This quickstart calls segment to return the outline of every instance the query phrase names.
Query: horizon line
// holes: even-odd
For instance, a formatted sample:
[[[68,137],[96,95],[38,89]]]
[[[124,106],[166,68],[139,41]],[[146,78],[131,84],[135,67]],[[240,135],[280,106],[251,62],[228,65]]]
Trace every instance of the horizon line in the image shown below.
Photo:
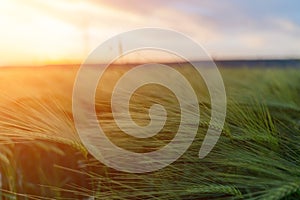
[[[217,62],[255,62],[264,61],[293,61],[300,62],[300,58],[233,58],[235,59],[227,58],[223,58],[219,59],[212,59],[212,61]],[[63,66],[67,67],[72,66],[80,66],[84,63],[58,63],[56,64],[45,64],[35,65],[37,64],[29,65],[4,65],[0,66],[0,68],[21,67],[59,67]],[[135,65],[146,64],[146,62],[124,62],[120,63],[113,63],[112,65]],[[156,63],[166,64],[173,64],[188,63],[188,61],[160,61]],[[87,65],[110,65],[112,64],[106,63],[102,63],[98,62],[100,63],[91,63]],[[211,60],[194,60],[190,62],[208,62]],[[148,62],[150,63],[154,63],[156,62]]]

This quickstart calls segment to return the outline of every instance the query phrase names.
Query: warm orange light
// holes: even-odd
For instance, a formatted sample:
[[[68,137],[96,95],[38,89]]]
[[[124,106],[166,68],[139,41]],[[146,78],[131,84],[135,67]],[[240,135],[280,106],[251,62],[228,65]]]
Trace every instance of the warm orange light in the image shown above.
[[[0,8],[0,66],[17,65],[35,65],[81,63],[89,52],[106,39],[118,33],[117,29],[120,29],[112,22],[122,18],[133,20],[138,20],[135,16],[129,13],[99,4],[93,5],[96,3],[82,1],[54,0],[50,2],[32,0],[28,1],[20,2],[8,0],[2,0]]]

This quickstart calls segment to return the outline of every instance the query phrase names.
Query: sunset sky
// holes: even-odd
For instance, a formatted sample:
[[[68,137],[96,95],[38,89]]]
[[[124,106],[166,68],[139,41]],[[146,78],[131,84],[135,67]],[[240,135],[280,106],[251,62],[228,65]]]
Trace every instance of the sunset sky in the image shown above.
[[[221,59],[246,58],[300,58],[300,2],[296,0],[247,0],[227,0],[223,1],[211,0],[191,0],[185,1],[175,0],[165,1],[153,0],[149,1],[133,0],[126,1],[116,0],[107,1],[97,0],[53,0],[49,1],[37,0],[0,0],[0,66],[60,64],[81,63],[91,50],[109,38],[121,32],[144,27],[158,27],[172,29],[183,33],[193,38],[204,46],[209,54],[214,58]]]

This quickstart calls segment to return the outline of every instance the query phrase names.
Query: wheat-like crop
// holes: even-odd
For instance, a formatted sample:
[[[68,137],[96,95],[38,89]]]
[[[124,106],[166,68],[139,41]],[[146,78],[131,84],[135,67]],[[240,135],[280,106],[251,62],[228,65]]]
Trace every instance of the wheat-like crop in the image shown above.
[[[225,127],[214,124],[213,129],[222,130],[222,135],[214,149],[206,158],[199,160],[198,153],[205,133],[209,125],[210,103],[206,87],[201,78],[192,75],[193,71],[188,67],[181,66],[178,70],[190,78],[192,77],[193,86],[199,93],[200,122],[197,135],[193,143],[183,156],[167,167],[155,172],[143,174],[131,174],[114,170],[93,159],[79,139],[73,122],[71,93],[76,71],[72,68],[61,73],[53,69],[48,76],[42,70],[34,77],[30,76],[32,82],[18,81],[25,85],[35,83],[28,92],[21,95],[22,91],[15,91],[17,95],[3,92],[0,104],[0,153],[2,198],[34,199],[45,197],[61,199],[73,198],[84,199],[275,199],[299,199],[300,161],[299,150],[300,135],[299,110],[300,86],[299,88],[300,74],[298,69],[221,69],[226,88],[228,104]],[[149,123],[148,108],[153,102],[166,105],[168,119],[161,132],[156,136],[145,140],[135,139],[124,134],[115,123],[111,111],[109,98],[114,84],[127,68],[114,68],[98,83],[104,87],[97,89],[95,107],[99,122],[108,133],[108,137],[122,148],[137,152],[153,151],[165,145],[174,137],[180,121],[180,113],[178,109],[178,103],[172,94],[160,89],[160,94],[146,90],[139,90],[133,95],[130,111],[134,120],[141,125]],[[64,81],[59,84],[57,80]],[[68,77],[65,81],[63,77]]]

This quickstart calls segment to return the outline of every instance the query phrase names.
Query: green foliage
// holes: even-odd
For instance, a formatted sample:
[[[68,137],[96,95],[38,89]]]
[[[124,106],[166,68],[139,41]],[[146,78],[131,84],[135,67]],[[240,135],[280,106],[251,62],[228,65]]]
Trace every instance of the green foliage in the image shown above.
[[[70,111],[52,97],[52,101],[44,98],[15,100],[9,105],[0,108],[0,124],[1,131],[0,142],[0,157],[2,184],[2,198],[7,199],[45,199],[49,198],[64,199],[72,198],[83,199],[261,199],[282,199],[291,200],[300,198],[300,82],[300,76],[299,69],[242,69],[221,69],[226,87],[228,102],[226,121],[221,137],[212,152],[200,161],[198,157],[198,152],[209,123],[210,107],[207,97],[203,97],[200,103],[201,116],[198,134],[193,144],[180,159],[165,168],[155,172],[143,174],[130,174],[117,171],[107,167],[97,161],[87,154],[76,133]],[[161,147],[171,140],[179,122],[178,102],[171,99],[172,95],[166,93],[162,99],[154,96],[148,98],[150,104],[154,102],[164,103],[168,104],[168,120],[162,132],[170,135],[161,134],[148,140],[132,140],[124,135],[115,124],[112,117],[107,99],[97,99],[96,111],[103,111],[99,116],[100,123],[111,133],[110,138],[118,145],[133,151],[140,152],[154,150]],[[147,111],[144,107],[147,103],[142,95],[136,94],[135,102],[131,108],[138,123],[145,124],[150,120],[146,117]],[[184,73],[189,75],[189,71],[184,67]],[[206,88],[201,86],[201,91]]]

